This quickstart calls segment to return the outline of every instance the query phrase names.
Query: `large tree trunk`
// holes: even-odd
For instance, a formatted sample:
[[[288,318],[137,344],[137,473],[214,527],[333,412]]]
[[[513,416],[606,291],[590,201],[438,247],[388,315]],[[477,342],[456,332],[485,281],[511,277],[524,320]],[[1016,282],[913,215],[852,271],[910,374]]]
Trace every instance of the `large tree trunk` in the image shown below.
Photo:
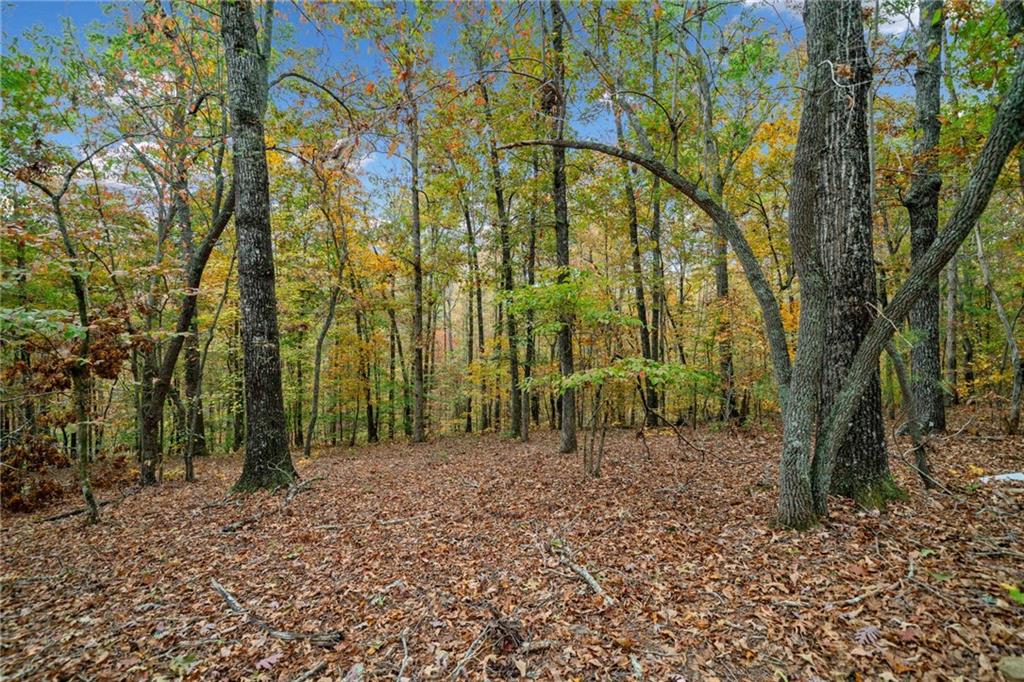
[[[263,45],[258,44],[256,27],[250,2],[222,0],[220,8],[228,78],[228,98],[231,115],[236,202],[236,227],[239,255],[239,286],[242,322],[247,424],[245,460],[241,477],[235,485],[236,490],[271,489],[289,483],[297,477],[288,448],[283,398],[270,215],[269,188],[263,121],[267,103],[267,78],[273,10],[272,0],[265,5]]]
[[[554,214],[556,249],[556,264],[559,269],[558,282],[563,283],[569,278],[569,232],[565,162],[565,148],[556,146],[552,150],[553,159],[552,192],[554,203]],[[552,76],[553,92],[551,96],[552,104],[548,112],[553,118],[552,123],[556,139],[562,139],[566,122],[566,109],[564,79],[563,36],[564,15],[558,0],[551,0],[552,26],[552,49],[553,53]],[[575,390],[570,387],[561,392],[561,427],[559,451],[563,453],[574,453],[577,447]],[[561,318],[561,326],[558,336],[560,373],[563,378],[574,374],[573,343],[573,314],[567,313]]]
[[[818,229],[816,223],[820,199],[819,153],[825,141],[826,83],[819,68],[812,66],[823,58],[819,25],[816,21],[822,3],[808,2],[804,8],[810,64],[807,69],[801,116],[796,144],[790,190],[789,228],[794,264],[800,280],[801,293],[797,345],[798,351],[793,365],[786,399],[782,402],[783,432],[779,480],[778,517],[780,524],[788,528],[805,529],[816,523],[810,454],[818,414],[822,367],[824,361],[827,317],[827,285],[822,271]]]
[[[822,377],[820,414],[828,414],[858,348],[873,319],[877,296],[873,251],[870,194],[870,170],[866,112],[872,73],[865,46],[862,8],[859,0],[831,0],[807,3],[810,64],[825,72],[815,76],[826,79],[820,114],[824,125],[823,153],[819,155],[818,227],[823,270],[828,283],[828,313],[826,339],[829,355]],[[890,476],[882,413],[880,385],[877,366],[852,418],[853,427],[842,443],[832,479],[831,491],[816,491],[823,497],[829,492],[849,497],[867,506],[878,507],[899,493]],[[824,509],[825,501],[818,498],[819,512]]]
[[[936,160],[941,125],[939,119],[941,75],[941,48],[943,41],[943,0],[920,0],[920,26],[918,30],[917,65],[915,76],[917,118],[916,126],[918,137],[914,148],[915,160],[913,179],[903,202],[909,212],[912,262],[920,259],[934,241],[938,228],[938,207],[941,178],[938,172]],[[945,412],[941,376],[939,324],[939,284],[937,276],[912,309],[909,316],[914,342],[911,352],[912,384],[920,429],[925,433],[945,430]]]
[[[950,217],[926,254],[916,263],[881,315],[873,321],[860,346],[850,367],[848,375],[829,415],[822,436],[816,444],[815,462],[822,462],[818,467],[816,485],[819,490],[828,489],[837,452],[854,423],[852,418],[862,394],[869,387],[872,376],[877,376],[878,356],[894,332],[891,320],[899,320],[908,314],[918,298],[954,255],[986,207],[1008,156],[1024,138],[1024,45],[1016,52],[1016,67],[996,112],[988,137],[972,168],[970,176]],[[1024,31],[1024,7],[1019,0],[1004,3],[1011,35]]]

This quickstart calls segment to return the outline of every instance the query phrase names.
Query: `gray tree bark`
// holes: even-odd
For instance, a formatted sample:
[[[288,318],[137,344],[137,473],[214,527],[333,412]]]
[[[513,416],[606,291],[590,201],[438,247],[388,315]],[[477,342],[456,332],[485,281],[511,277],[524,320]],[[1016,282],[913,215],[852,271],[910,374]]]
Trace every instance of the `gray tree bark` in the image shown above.
[[[936,161],[941,125],[939,120],[941,77],[941,51],[944,27],[943,0],[919,0],[920,16],[917,40],[917,62],[915,75],[916,101],[916,132],[914,173],[910,188],[903,202],[909,213],[912,261],[921,257],[934,240],[938,229],[938,206],[941,181]],[[925,433],[945,430],[945,398],[942,388],[939,323],[940,284],[937,278],[911,310],[909,318],[914,341],[911,351],[912,388],[920,429]]]
[[[865,46],[862,8],[859,0],[815,0],[805,4],[805,22],[808,38],[808,58],[816,88],[821,88],[820,108],[815,114],[824,117],[824,137],[819,160],[819,192],[817,225],[823,273],[828,283],[828,318],[826,336],[829,358],[823,370],[820,414],[827,414],[840,390],[856,351],[875,314],[877,294],[873,252],[870,188],[871,184],[866,112],[873,71]],[[853,427],[839,449],[830,491],[817,490],[819,513],[824,509],[824,498],[829,492],[853,498],[865,506],[878,507],[899,494],[890,475],[882,412],[880,385],[877,366],[852,417]]]
[[[228,77],[228,100],[231,117],[236,203],[235,221],[239,255],[239,280],[247,422],[245,457],[241,476],[235,485],[235,490],[243,491],[287,485],[297,477],[289,451],[282,388],[276,292],[270,217],[269,184],[263,121],[267,105],[268,75],[272,31],[273,1],[269,0],[265,6],[262,44],[258,40],[251,2],[222,0],[220,7]]]
[[[416,443],[425,442],[425,414],[423,314],[423,281],[419,176],[419,120],[418,109],[411,85],[411,74],[407,74],[405,81],[405,94],[407,102],[406,122],[409,132],[411,172],[410,187],[411,199],[412,254],[414,283],[413,322],[412,326],[413,356],[413,410],[412,441]]]
[[[552,150],[552,193],[554,201],[554,215],[556,247],[556,264],[559,269],[558,282],[563,283],[569,278],[569,230],[565,165],[565,148],[556,146]],[[552,123],[556,139],[563,139],[566,120],[566,107],[564,79],[563,30],[565,19],[560,3],[556,0],[551,0],[552,28],[551,44],[553,55],[549,115],[553,117]],[[573,453],[577,449],[575,389],[569,388],[562,391],[560,398],[561,423],[559,452]],[[567,312],[562,316],[558,340],[560,374],[564,378],[574,374],[573,341],[574,318],[571,312]]]
[[[948,390],[950,403],[956,405],[959,400],[957,385],[956,330],[957,296],[957,259],[955,255],[946,268],[947,291],[946,296],[946,330],[944,350],[944,373],[945,383]]]

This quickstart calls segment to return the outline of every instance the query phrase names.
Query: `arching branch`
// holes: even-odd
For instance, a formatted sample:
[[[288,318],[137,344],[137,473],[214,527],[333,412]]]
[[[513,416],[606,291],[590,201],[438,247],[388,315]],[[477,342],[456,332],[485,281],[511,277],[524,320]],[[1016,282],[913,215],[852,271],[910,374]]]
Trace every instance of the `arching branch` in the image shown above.
[[[559,140],[529,140],[503,145],[500,149],[533,146],[550,146],[595,151],[631,162],[646,169],[679,191],[692,201],[712,220],[719,231],[729,242],[738,258],[761,309],[768,343],[781,400],[785,403],[791,374],[791,367],[786,336],[777,300],[756,256],[732,215],[707,192],[652,157],[638,154],[612,145],[586,140],[563,139]]]

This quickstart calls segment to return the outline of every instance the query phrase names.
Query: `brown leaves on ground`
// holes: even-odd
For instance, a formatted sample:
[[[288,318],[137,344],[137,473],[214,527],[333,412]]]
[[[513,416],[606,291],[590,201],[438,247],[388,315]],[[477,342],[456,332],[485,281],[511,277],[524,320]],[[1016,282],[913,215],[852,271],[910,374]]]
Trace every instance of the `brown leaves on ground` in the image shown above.
[[[106,507],[102,525],[84,528],[76,517],[51,523],[4,516],[2,673],[23,678],[168,678],[289,680],[310,671],[306,679],[483,678],[706,680],[999,679],[999,659],[1024,653],[1024,607],[1015,604],[1006,586],[1022,584],[1022,490],[1020,484],[978,485],[978,468],[996,472],[1024,469],[1024,439],[976,440],[966,436],[936,441],[935,471],[954,494],[922,492],[912,472],[896,457],[892,465],[911,499],[876,515],[837,501],[829,524],[802,534],[772,528],[777,441],[771,436],[703,432],[690,437],[712,455],[696,461],[668,433],[649,438],[654,459],[647,460],[630,432],[610,433],[604,478],[583,479],[578,456],[556,456],[554,434],[539,432],[527,446],[490,435],[453,437],[420,446],[398,445],[332,451],[298,465],[306,479],[323,476],[284,506],[282,494],[223,498],[240,467],[236,460],[201,460],[200,483],[147,489]],[[247,610],[235,613],[211,586],[213,578]],[[313,635],[338,630],[345,638],[328,649]],[[607,595],[604,600],[570,564],[586,571]],[[221,529],[250,516],[256,519],[229,533]],[[275,633],[310,635],[284,640]]]

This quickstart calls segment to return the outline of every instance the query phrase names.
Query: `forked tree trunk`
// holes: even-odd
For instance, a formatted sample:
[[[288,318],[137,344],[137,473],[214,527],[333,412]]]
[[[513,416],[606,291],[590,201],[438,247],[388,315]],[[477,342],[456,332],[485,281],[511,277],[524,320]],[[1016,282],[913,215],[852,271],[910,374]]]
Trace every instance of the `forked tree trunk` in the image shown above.
[[[239,256],[239,286],[242,322],[247,424],[245,460],[241,476],[235,485],[235,490],[271,489],[288,484],[297,477],[288,448],[282,386],[269,196],[269,184],[263,120],[267,104],[267,73],[272,32],[273,2],[269,0],[265,6],[262,46],[258,40],[252,6],[248,0],[232,1],[222,0],[220,8],[227,67],[228,95],[233,142],[236,202],[236,228]]]

